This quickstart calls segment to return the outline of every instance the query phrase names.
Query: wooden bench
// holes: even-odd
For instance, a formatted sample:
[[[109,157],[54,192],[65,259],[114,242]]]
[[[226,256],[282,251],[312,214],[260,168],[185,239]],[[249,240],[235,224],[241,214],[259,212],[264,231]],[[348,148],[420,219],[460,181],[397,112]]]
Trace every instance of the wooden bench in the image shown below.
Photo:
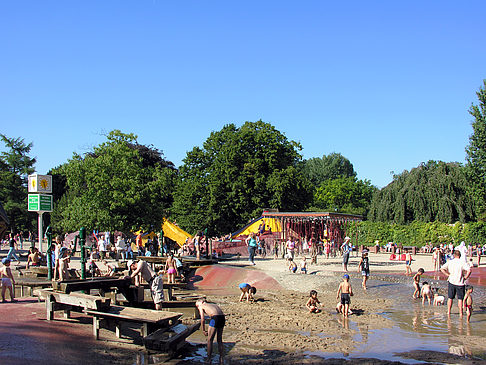
[[[57,311],[64,310],[65,318],[69,318],[71,311],[97,310],[98,311],[107,310],[110,306],[110,299],[102,297],[94,296],[81,293],[70,293],[70,294],[58,292],[51,289],[44,289],[39,291],[40,295],[45,298],[46,304],[46,317],[48,321],[54,319],[54,312]]]
[[[111,306],[107,311],[103,311],[90,309],[87,309],[83,312],[93,317],[93,334],[95,339],[99,339],[99,332],[100,328],[103,323],[113,323],[115,326],[116,337],[121,338],[121,323],[133,323],[141,325],[141,333],[142,337],[146,337],[151,333],[162,328],[166,328],[179,323],[179,318],[183,315],[180,313],[176,313],[170,312],[119,306]]]
[[[200,322],[187,326],[182,324],[166,329],[160,329],[149,335],[143,338],[144,346],[149,350],[153,350],[165,352],[172,354],[179,350],[185,343],[185,339],[200,328]]]
[[[26,287],[28,290],[29,296],[34,296],[34,289],[37,288],[47,288],[51,287],[52,283],[51,281],[45,280],[35,280],[33,277],[31,280],[27,279],[17,279],[15,283],[15,287],[20,287],[20,296],[23,297],[26,293]]]

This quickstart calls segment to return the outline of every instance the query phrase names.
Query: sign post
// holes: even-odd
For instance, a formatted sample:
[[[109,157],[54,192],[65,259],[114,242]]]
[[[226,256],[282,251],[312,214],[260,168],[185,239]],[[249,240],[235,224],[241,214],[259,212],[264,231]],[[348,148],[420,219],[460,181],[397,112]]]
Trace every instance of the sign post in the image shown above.
[[[28,211],[33,211],[38,212],[38,229],[39,251],[43,252],[42,242],[43,234],[43,212],[52,212],[53,208],[53,196],[51,195],[52,191],[52,175],[43,175],[33,174],[28,176]]]

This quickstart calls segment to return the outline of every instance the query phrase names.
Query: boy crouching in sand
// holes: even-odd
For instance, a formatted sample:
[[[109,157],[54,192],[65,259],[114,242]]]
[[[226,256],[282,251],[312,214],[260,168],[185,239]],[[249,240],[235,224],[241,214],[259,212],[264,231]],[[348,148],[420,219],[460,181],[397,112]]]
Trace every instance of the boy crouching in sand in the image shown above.
[[[311,289],[309,298],[306,304],[306,306],[309,310],[310,313],[320,313],[321,311],[318,307],[320,304],[320,302],[317,297],[317,292],[314,290],[312,290]]]
[[[439,306],[444,305],[445,299],[445,297],[436,293],[434,295],[433,305],[435,306]]]
[[[466,311],[467,318],[467,322],[470,322],[470,318],[473,310],[473,301],[472,297],[473,287],[468,285],[467,285],[465,289],[466,292],[464,298],[463,304]]]
[[[246,300],[247,302],[254,301],[254,299],[253,295],[256,294],[256,288],[247,283],[241,283],[240,285],[239,283],[239,288],[241,291],[242,292],[239,301],[242,302],[243,301],[245,294],[246,296]]]
[[[421,290],[422,301],[422,305],[424,305],[427,298],[429,305],[431,305],[432,297],[432,289],[428,282],[424,281]]]
[[[349,275],[344,273],[343,278],[343,282],[340,283],[337,293],[337,298],[338,300],[340,296],[341,298],[341,303],[343,306],[342,312],[345,318],[349,315],[350,297],[353,296],[352,288],[349,282]]]
[[[200,300],[196,301],[196,306],[199,310],[201,321],[201,328],[204,334],[208,336],[207,345],[207,351],[208,357],[207,362],[211,363],[213,341],[216,334],[217,339],[219,354],[219,364],[223,364],[224,351],[222,338],[223,330],[225,323],[225,316],[223,312],[219,306],[215,304],[206,302],[205,298]],[[210,315],[210,319],[208,331],[205,330],[205,314]]]

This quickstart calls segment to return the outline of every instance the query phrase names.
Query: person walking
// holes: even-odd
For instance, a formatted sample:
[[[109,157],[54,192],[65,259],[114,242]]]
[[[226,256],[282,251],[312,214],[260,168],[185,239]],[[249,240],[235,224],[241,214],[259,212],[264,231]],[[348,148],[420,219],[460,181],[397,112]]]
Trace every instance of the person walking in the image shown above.
[[[250,233],[250,234],[245,241],[248,247],[249,257],[249,261],[253,264],[251,265],[255,265],[254,259],[256,250],[258,246],[259,238],[254,234],[256,233]]]
[[[7,255],[6,257],[10,262],[12,259],[12,258],[16,260],[18,262],[20,261],[17,255],[16,251],[17,247],[17,243],[15,239],[15,237],[13,233],[10,234],[9,243],[9,250]]]

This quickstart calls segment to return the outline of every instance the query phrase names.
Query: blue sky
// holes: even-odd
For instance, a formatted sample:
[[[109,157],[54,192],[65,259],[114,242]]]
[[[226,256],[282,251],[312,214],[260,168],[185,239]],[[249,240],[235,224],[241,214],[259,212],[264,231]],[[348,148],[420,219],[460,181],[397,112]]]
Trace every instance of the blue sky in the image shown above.
[[[67,161],[73,152],[82,153],[105,140],[102,134],[114,129],[135,133],[140,143],[153,145],[178,166],[189,150],[202,144],[211,133],[229,123],[241,124],[261,119],[272,124],[290,139],[301,142],[304,159],[339,152],[351,161],[360,178],[382,187],[392,181],[391,172],[399,173],[429,160],[465,162],[465,148],[472,130],[468,108],[478,100],[476,94],[486,76],[486,49],[483,44],[486,31],[486,2],[482,1],[254,1],[237,2],[227,1],[6,1],[0,2],[0,132],[10,137],[21,137],[35,145],[31,154],[37,157],[37,171],[41,174]]]

